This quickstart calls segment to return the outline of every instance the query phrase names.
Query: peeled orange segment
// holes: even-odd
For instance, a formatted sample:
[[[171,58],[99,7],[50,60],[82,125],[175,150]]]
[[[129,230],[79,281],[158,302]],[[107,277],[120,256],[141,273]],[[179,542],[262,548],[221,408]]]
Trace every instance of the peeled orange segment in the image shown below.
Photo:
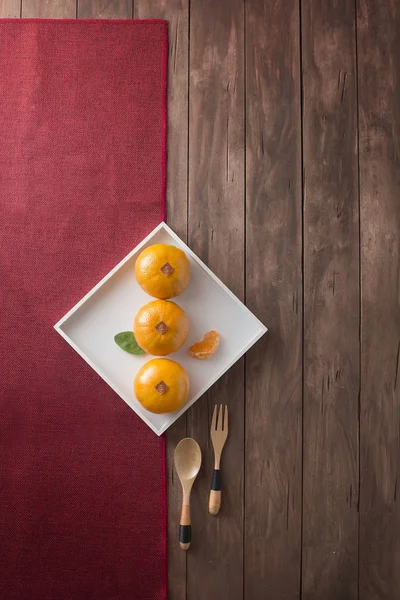
[[[219,346],[220,338],[219,334],[216,330],[211,330],[204,335],[203,339],[196,343],[192,345],[189,349],[189,354],[193,357],[200,360],[204,360],[215,354]]]

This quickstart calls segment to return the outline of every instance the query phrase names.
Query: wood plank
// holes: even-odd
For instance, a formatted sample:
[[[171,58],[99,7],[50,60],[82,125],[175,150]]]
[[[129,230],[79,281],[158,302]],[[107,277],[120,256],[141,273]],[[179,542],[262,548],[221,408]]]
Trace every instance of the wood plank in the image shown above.
[[[134,0],[134,18],[158,18],[167,20],[169,29],[169,61],[168,84],[168,170],[167,193],[167,217],[168,223],[180,237],[187,241],[187,225],[188,133],[188,0]]]
[[[233,0],[229,3],[210,0],[192,0],[190,8],[189,179],[189,245],[241,299],[244,294],[244,0]],[[243,599],[243,453],[244,431],[244,366],[241,360],[202,398],[187,412],[188,434],[199,442],[203,452],[203,466],[193,491],[193,543],[187,558],[187,596],[190,600]],[[216,402],[230,405],[230,432],[222,460],[222,509],[217,517],[208,515],[208,501],[213,465],[213,452],[210,444],[209,431],[213,406]]]
[[[21,15],[21,0],[3,0],[0,4],[0,18],[19,18]]]
[[[268,597],[289,600],[299,597],[300,584],[301,481],[302,327],[302,278],[301,269],[302,229],[300,79],[300,42],[299,9],[297,0],[274,4],[273,10],[262,0],[248,0],[246,5],[246,300],[249,307],[269,328],[269,332],[248,354],[246,360],[246,426],[245,561],[245,600],[257,600]]]
[[[79,18],[100,18],[113,19],[115,18],[128,19],[132,18],[133,8],[133,0],[77,0],[78,4],[77,14]]]
[[[360,600],[391,600],[399,597],[400,583],[400,436],[399,428],[400,412],[400,286],[400,100],[400,5],[398,1],[360,0],[357,4],[358,24],[359,126],[361,238],[362,369],[360,439],[361,481],[360,524]]]
[[[358,563],[358,404],[359,382],[359,235],[355,37],[355,10],[353,0],[311,0],[302,4],[302,30],[304,126],[303,160],[304,168],[304,430],[303,451],[303,550],[302,599],[357,599]]]
[[[168,84],[168,154],[167,207],[167,222],[176,233],[185,241],[187,240],[187,179],[188,157],[188,0],[134,0],[134,18],[159,18],[169,20],[169,61]],[[168,600],[186,600],[186,555],[180,548],[178,541],[178,528],[182,492],[180,483],[175,473],[173,462],[173,455],[177,443],[186,436],[186,416],[182,416],[166,433],[167,459],[168,515]]]
[[[76,18],[76,0],[22,0],[22,17],[27,18]]]

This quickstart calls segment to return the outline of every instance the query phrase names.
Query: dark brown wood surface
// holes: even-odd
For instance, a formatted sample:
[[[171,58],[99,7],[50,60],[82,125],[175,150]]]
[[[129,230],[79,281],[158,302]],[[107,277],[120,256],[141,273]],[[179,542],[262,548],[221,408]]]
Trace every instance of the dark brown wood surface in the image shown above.
[[[300,586],[301,554],[302,389],[302,234],[300,58],[300,24],[298,3],[294,0],[271,5],[260,0],[246,1],[246,301],[248,306],[270,328],[268,333],[246,356],[245,537],[245,598],[251,600],[270,597],[290,600],[298,597]]]
[[[77,6],[75,0],[23,0],[21,3],[21,16],[25,18],[75,18],[76,16]]]
[[[112,19],[116,18],[127,19],[132,18],[133,12],[133,2],[130,0],[77,0],[76,4],[77,6],[77,18],[103,18]]]
[[[168,223],[269,328],[267,335],[173,426],[167,435],[169,600],[298,600],[399,600],[400,594],[400,5],[397,0],[27,0],[0,0],[0,17],[89,18],[166,18],[169,22],[168,164]],[[180,489],[172,464],[174,445],[187,434],[196,438],[203,449],[203,468],[193,491],[193,546],[186,555],[177,545]],[[208,435],[211,410],[217,401],[230,406],[230,438],[223,457],[223,505],[219,517],[208,516],[207,505],[213,457]]]
[[[21,15],[21,0],[3,0],[0,3],[0,18],[19,18]]]
[[[232,0],[229,4],[212,0],[190,0],[189,153],[188,244],[239,298],[244,299],[244,60],[243,1]],[[193,495],[193,547],[187,556],[187,597],[193,600],[224,597],[235,600],[243,597],[243,571],[244,395],[244,361],[240,360],[187,414],[187,434],[198,441],[203,451],[203,464]],[[222,509],[218,518],[208,515],[208,499],[214,462],[209,432],[213,407],[217,403],[227,404],[230,412],[230,434],[222,459]],[[218,330],[218,322],[212,326]]]
[[[302,5],[303,149],[304,199],[304,307],[303,489],[302,596],[306,600],[315,598],[353,600],[358,596],[358,402],[359,380],[359,243],[356,66],[355,41],[355,12],[353,0],[311,0]]]
[[[360,455],[361,477],[360,501],[360,600],[391,600],[400,597],[400,344],[400,55],[400,3],[395,0],[384,2],[363,0],[357,3],[359,125],[361,235],[361,283],[362,293],[361,316],[361,384]]]

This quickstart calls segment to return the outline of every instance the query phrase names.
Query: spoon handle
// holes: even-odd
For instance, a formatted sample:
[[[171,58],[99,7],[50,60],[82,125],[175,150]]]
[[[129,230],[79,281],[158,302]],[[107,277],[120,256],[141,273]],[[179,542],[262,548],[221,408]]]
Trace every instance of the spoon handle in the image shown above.
[[[190,546],[191,540],[191,529],[190,508],[189,504],[182,504],[182,508],[180,522],[179,533],[179,537],[180,545],[183,550],[188,550]]]

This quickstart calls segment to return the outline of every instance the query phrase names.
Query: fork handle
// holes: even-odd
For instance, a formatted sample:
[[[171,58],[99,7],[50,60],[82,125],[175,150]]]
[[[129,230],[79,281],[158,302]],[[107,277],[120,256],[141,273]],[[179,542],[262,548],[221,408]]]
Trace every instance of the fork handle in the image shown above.
[[[220,469],[214,469],[213,472],[209,502],[209,513],[212,515],[217,515],[220,509],[221,501],[221,473]]]

